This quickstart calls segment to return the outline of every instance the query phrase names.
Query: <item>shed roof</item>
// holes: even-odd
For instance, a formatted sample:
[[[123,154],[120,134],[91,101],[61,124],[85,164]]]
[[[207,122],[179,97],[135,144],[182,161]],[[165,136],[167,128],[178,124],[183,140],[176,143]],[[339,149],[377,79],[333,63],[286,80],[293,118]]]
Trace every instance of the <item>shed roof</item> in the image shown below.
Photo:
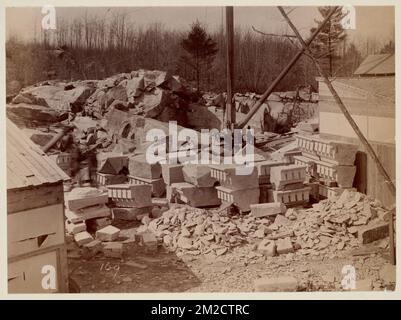
[[[350,88],[356,88],[365,92],[370,95],[375,96],[379,98],[385,98],[395,102],[395,76],[390,76],[388,77],[360,77],[346,78],[348,77],[331,79],[333,84],[338,83]],[[323,78],[319,77],[315,79],[320,82],[323,82]],[[340,97],[341,95],[339,91]]]
[[[11,120],[7,119],[6,126],[6,141],[7,175],[7,190],[39,186],[40,185],[54,183],[70,179],[64,171],[53,161],[21,131]]]
[[[395,54],[378,54],[376,55],[370,55],[366,57],[354,73],[356,75],[361,75],[359,76],[368,75],[376,75],[395,74]]]
[[[363,90],[373,95],[380,97],[385,97],[395,101],[395,77],[369,77],[367,78],[341,78],[334,80],[354,88],[355,87]]]

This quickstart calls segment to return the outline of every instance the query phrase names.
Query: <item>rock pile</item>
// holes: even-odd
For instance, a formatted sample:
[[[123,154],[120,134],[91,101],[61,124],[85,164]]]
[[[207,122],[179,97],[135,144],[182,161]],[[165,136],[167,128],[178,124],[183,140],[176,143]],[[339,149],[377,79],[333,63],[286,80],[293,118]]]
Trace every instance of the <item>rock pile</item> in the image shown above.
[[[223,215],[215,210],[196,209],[183,205],[174,205],[160,217],[151,221],[147,220],[143,228],[153,233],[168,249],[181,254],[199,255],[213,252],[217,255],[223,255],[231,248],[247,243],[254,244],[255,250],[266,256],[291,253],[296,251],[303,255],[309,255],[334,254],[339,251],[356,247],[360,245],[387,237],[388,233],[388,226],[386,222],[388,211],[383,208],[379,202],[358,192],[345,190],[337,201],[324,200],[308,209],[289,208],[284,214],[279,213],[258,218],[252,215]]]
[[[311,209],[297,211],[297,220],[293,226],[293,230],[296,241],[301,247],[301,253],[306,254],[333,253],[348,248],[358,247],[359,245],[375,241],[384,238],[388,235],[388,211],[382,207],[380,202],[358,192],[345,190],[338,199],[324,200],[314,205]]]
[[[7,106],[7,115],[15,122],[28,127],[44,125],[61,121],[66,119],[65,114],[69,112],[76,113],[81,112],[85,115],[89,115],[101,120],[108,111],[115,109],[134,115],[142,115],[149,118],[157,118],[162,121],[167,121],[172,117],[176,116],[176,111],[181,108],[186,107],[193,97],[191,89],[178,77],[163,71],[138,70],[130,73],[117,74],[102,80],[94,80],[66,82],[60,81],[56,82],[52,81],[42,82],[22,89]]]

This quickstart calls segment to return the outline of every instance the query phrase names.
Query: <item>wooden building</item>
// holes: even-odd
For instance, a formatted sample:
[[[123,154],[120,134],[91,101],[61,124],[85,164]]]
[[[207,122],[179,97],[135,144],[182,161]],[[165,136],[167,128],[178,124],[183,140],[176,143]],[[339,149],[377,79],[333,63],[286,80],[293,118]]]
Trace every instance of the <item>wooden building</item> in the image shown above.
[[[67,262],[65,241],[63,180],[69,180],[68,176],[48,157],[11,121],[7,119],[6,130],[7,172],[7,201],[8,289],[9,293],[41,293],[68,292],[68,281]]]
[[[395,78],[394,55],[375,55],[367,57],[356,71],[354,77],[346,78],[336,78],[332,80],[332,84],[360,129],[371,144],[395,184],[396,157],[395,150]],[[356,143],[360,146],[356,159],[357,171],[354,181],[354,185],[359,191],[373,196],[382,201],[384,205],[390,206],[395,203],[395,199],[390,192],[388,187],[380,173],[336,103],[329,90],[321,78],[317,78],[319,85],[319,126],[321,138],[331,138]]]

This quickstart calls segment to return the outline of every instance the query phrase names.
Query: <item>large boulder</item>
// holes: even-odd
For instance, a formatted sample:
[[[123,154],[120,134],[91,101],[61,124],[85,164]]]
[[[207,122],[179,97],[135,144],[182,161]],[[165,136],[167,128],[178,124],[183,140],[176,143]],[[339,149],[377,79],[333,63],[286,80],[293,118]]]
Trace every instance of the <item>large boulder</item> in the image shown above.
[[[78,85],[67,91],[64,86],[58,85],[42,85],[44,86],[33,87],[29,87],[21,91],[12,101],[13,104],[24,103],[38,105],[51,108],[51,109],[59,111],[65,111],[80,112],[87,99],[95,90],[93,87],[86,85]]]
[[[126,112],[119,110],[115,108],[111,108],[107,114],[105,116],[103,123],[103,127],[107,130],[110,135],[117,134],[118,134],[121,129],[122,125],[123,122],[127,120],[128,116],[128,112]]]
[[[97,87],[101,89],[106,89],[111,88],[117,85],[122,81],[126,79],[130,79],[131,77],[132,76],[128,73],[120,73],[99,81]]]
[[[17,124],[27,127],[32,127],[51,124],[59,121],[60,113],[57,111],[45,106],[32,104],[22,103],[17,104],[7,104],[6,109],[7,117]]]
[[[108,90],[107,91],[105,97],[105,107],[107,108],[116,100],[120,101],[127,102],[128,98],[127,97],[126,86],[127,80],[124,80],[120,82],[120,84]]]
[[[144,89],[144,77],[141,75],[137,77],[134,77],[126,82],[126,92],[128,100],[128,102],[134,103],[136,98],[140,97],[143,93]]]
[[[155,88],[151,92],[147,92],[143,94],[143,95],[139,101],[140,101],[137,106],[143,113],[144,116],[148,118],[154,118],[158,116],[163,110],[163,109],[167,107],[170,102],[170,96],[166,91],[159,88]]]

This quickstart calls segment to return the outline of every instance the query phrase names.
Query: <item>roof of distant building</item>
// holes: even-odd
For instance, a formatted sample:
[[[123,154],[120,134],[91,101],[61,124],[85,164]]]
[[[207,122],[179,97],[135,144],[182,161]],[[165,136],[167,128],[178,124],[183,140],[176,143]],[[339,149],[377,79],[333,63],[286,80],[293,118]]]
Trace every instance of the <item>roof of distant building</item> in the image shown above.
[[[354,75],[364,76],[365,75],[391,75],[395,74],[395,54],[378,54],[376,55],[371,55],[367,56],[354,73]]]

